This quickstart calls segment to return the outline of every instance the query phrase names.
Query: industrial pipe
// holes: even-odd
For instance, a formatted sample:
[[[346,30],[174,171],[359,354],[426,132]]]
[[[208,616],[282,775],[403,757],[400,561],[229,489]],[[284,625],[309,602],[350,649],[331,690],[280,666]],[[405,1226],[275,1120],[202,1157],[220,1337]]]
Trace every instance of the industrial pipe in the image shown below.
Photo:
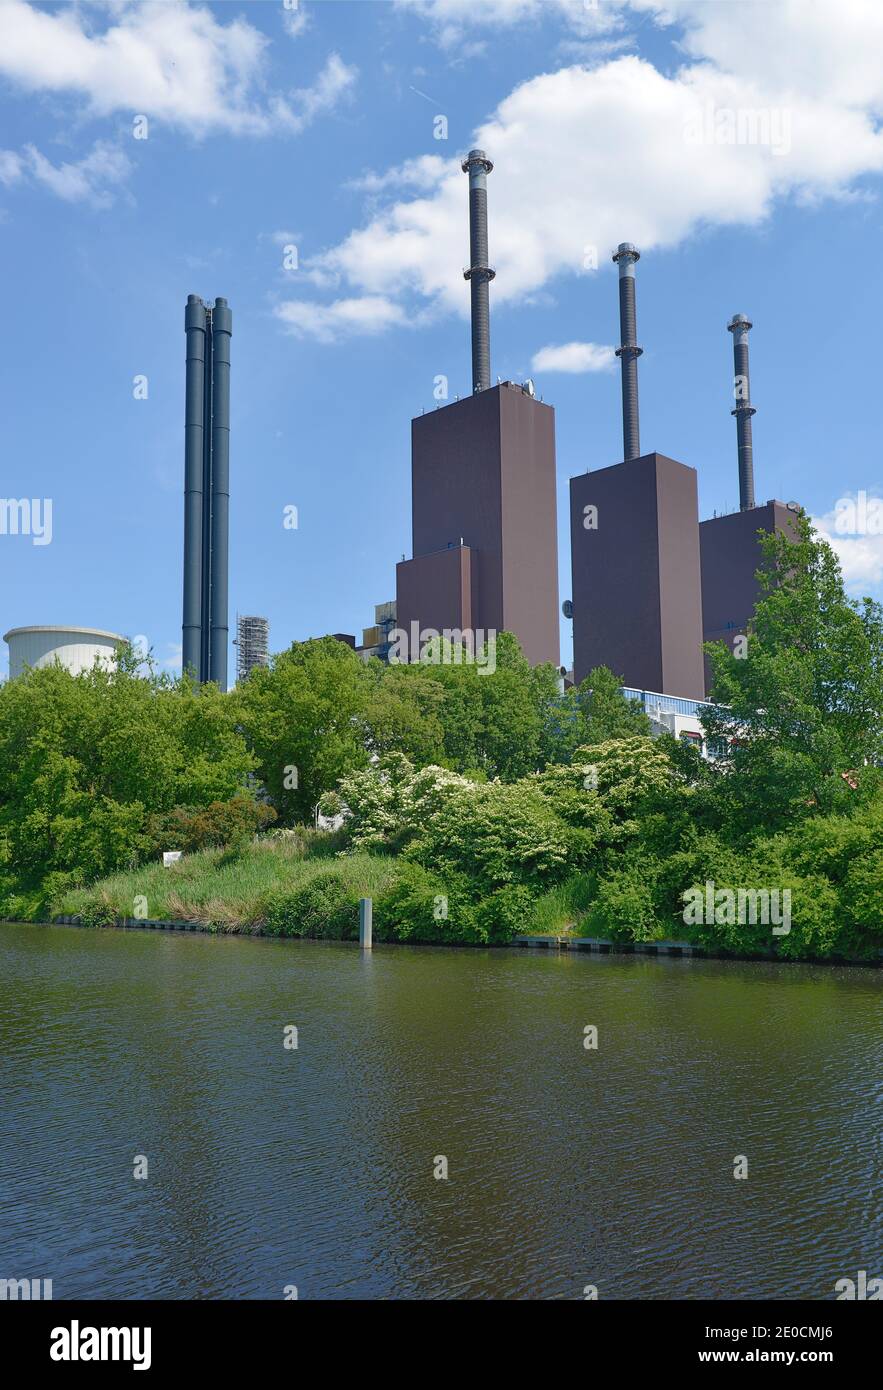
[[[737,404],[731,413],[736,417],[737,434],[740,510],[749,510],[755,507],[753,457],[752,416],[757,412],[750,404],[750,383],[748,334],[753,325],[744,314],[735,314],[728,326],[728,331],[733,332],[734,358],[734,390]]]
[[[635,265],[641,255],[631,243],[621,243],[613,258],[619,269],[619,285],[621,344],[615,355],[621,358],[624,461],[640,457],[640,443],[637,362],[643,350],[636,341]]]
[[[469,177],[470,268],[464,272],[464,278],[470,281],[473,393],[489,389],[491,384],[489,333],[489,282],[495,278],[495,271],[488,266],[487,181],[487,175],[494,167],[482,150],[471,150],[461,166]]]

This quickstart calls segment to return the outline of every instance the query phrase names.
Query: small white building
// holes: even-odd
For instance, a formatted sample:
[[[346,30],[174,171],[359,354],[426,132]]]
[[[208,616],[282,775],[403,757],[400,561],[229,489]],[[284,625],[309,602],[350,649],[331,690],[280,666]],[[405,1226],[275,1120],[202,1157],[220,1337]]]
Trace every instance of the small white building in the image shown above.
[[[667,733],[680,740],[691,744],[707,758],[720,757],[720,751],[708,743],[701,722],[702,711],[712,706],[712,702],[669,696],[659,693],[622,687],[622,692],[626,697],[639,703],[651,722],[651,731],[653,738]]]
[[[38,668],[53,665],[56,661],[73,675],[89,670],[97,661],[108,670],[116,664],[117,650],[128,640],[118,634],[102,630],[83,627],[39,626],[29,626],[10,629],[3,637],[9,648],[9,679],[17,678],[27,667]]]

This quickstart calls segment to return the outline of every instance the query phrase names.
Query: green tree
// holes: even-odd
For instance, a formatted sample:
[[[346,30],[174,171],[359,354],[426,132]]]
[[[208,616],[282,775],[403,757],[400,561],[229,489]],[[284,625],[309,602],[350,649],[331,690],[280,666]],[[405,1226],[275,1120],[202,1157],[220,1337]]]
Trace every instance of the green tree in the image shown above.
[[[258,776],[280,817],[286,824],[308,820],[323,791],[331,790],[348,771],[366,765],[369,757],[367,716],[369,676],[356,653],[345,644],[329,637],[293,644],[291,648],[273,658],[269,667],[254,670],[235,694],[240,726],[256,759]]]
[[[602,744],[608,741],[650,735],[650,723],[639,704],[623,695],[621,687],[623,683],[609,668],[602,666],[593,669],[581,684],[579,690],[586,726],[586,734],[582,741],[586,745]]]
[[[148,818],[182,804],[202,806],[246,792],[253,762],[235,725],[231,703],[212,685],[197,691],[190,682],[137,672],[137,661],[124,651],[117,670],[94,669],[75,677],[59,665],[32,670],[0,686],[0,827],[6,880],[32,885],[53,874],[75,882],[97,877],[138,858],[151,847],[146,831]]]
[[[496,669],[493,674],[477,674],[481,704],[481,765],[490,777],[498,777],[505,781],[513,781],[538,769],[541,763],[543,736],[549,702],[557,697],[556,673],[550,665],[531,668],[514,636],[503,631],[496,638]]]
[[[847,808],[867,775],[864,769],[883,758],[883,617],[880,606],[868,599],[858,602],[847,599],[839,566],[831,547],[815,534],[803,513],[795,518],[795,536],[762,533],[761,595],[748,631],[745,655],[732,655],[723,642],[707,645],[713,672],[713,706],[702,718],[707,736],[727,745],[730,752],[715,781],[720,818],[737,834],[753,834],[759,827],[773,829],[813,814]]]
[[[548,705],[547,748],[547,762],[568,763],[580,747],[633,736],[649,736],[651,725],[640,705],[622,694],[622,682],[606,666],[593,669],[578,687],[571,688],[555,702]]]
[[[441,694],[440,702],[432,706],[441,731],[441,756],[431,759],[461,772],[512,781],[542,766],[547,756],[546,735],[550,709],[558,699],[557,674],[550,664],[532,668],[526,660],[515,636],[504,631],[472,661],[468,654],[440,638],[429,645],[424,662],[390,668],[390,672],[401,672],[406,682],[430,682]],[[416,745],[409,749],[400,743],[400,750],[422,763]]]

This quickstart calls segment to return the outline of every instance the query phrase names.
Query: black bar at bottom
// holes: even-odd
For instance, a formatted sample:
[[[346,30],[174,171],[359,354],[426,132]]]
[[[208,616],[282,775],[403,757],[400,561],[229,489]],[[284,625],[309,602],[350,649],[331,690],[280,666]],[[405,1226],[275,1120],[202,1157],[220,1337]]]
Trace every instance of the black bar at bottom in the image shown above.
[[[287,1367],[293,1376],[307,1369],[336,1370],[343,1347],[387,1367],[407,1364],[401,1337],[412,1317],[431,1320],[433,1381],[438,1381],[444,1358],[462,1371],[464,1348],[450,1335],[463,1315],[473,1353],[490,1331],[495,1334],[488,1344],[498,1375],[509,1355],[530,1344],[538,1353],[550,1344],[531,1340],[549,1329],[574,1339],[570,1351],[586,1358],[585,1365],[610,1364],[619,1372],[693,1369],[700,1374],[724,1367],[778,1366],[785,1371],[813,1366],[837,1372],[838,1379],[872,1362],[882,1327],[878,1310],[843,1301],[776,1301],[772,1302],[565,1300],[528,1310],[523,1302],[489,1304],[479,1300],[471,1313],[452,1309],[448,1299],[429,1301],[422,1313],[406,1297],[358,1305],[348,1300],[300,1301],[293,1298],[274,1301],[68,1301],[7,1303],[2,1310],[4,1364],[16,1363],[25,1377],[50,1372],[94,1376],[108,1370],[115,1374],[221,1373],[226,1384],[239,1371]],[[368,1313],[367,1342],[352,1339],[361,1330],[361,1310]],[[89,1359],[95,1349],[107,1359]]]

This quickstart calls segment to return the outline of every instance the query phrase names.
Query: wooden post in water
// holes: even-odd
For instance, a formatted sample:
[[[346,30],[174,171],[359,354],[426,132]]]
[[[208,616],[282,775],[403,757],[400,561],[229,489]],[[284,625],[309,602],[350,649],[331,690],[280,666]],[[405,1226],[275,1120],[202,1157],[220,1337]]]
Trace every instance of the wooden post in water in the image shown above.
[[[372,949],[373,943],[373,902],[371,898],[361,898],[359,904],[359,941],[361,949]]]

